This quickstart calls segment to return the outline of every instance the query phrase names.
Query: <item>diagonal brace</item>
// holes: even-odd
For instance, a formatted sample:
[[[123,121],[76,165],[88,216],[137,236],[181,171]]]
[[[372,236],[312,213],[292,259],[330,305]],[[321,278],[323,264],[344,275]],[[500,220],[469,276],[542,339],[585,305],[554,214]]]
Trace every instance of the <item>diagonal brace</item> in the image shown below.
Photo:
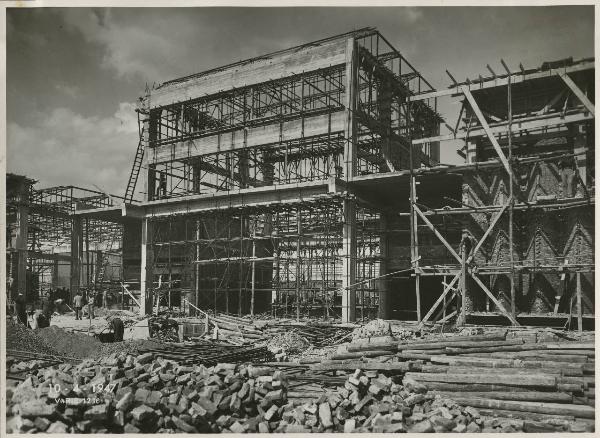
[[[512,201],[512,198],[509,198],[507,203],[503,205],[501,209],[494,218],[485,232],[468,258],[466,263],[470,263],[485,241],[495,227],[500,218],[504,212],[508,207]]]
[[[595,115],[595,106],[568,75],[569,74],[563,73],[565,74],[561,74],[561,78],[565,83],[577,97],[581,102],[594,117]]]
[[[516,326],[520,326],[516,319],[511,315],[498,300],[481,280],[475,273],[471,272],[471,276],[476,282],[484,291],[494,303],[504,316],[505,316]]]
[[[509,175],[512,175],[511,167],[498,142],[490,128],[484,116],[470,91],[467,87],[462,87],[461,89],[478,119],[481,125],[485,131],[501,162],[505,168]]]
[[[450,283],[445,286],[444,290],[440,296],[433,305],[429,311],[422,320],[419,324],[418,328],[422,327],[429,319],[447,294],[451,291],[453,286],[458,280],[461,274],[459,273],[454,276],[454,277]]]
[[[440,241],[448,250],[458,262],[462,264],[462,260],[461,258],[452,247],[427,218],[423,213],[417,206],[418,205],[413,204],[413,208],[425,223],[428,227],[436,236]]]

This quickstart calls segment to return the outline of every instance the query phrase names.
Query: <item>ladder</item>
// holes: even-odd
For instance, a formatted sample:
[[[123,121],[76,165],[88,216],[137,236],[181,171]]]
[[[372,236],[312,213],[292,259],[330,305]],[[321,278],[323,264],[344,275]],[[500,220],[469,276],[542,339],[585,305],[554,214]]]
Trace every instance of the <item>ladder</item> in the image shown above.
[[[107,250],[102,253],[101,263],[95,277],[94,284],[94,289],[97,293],[102,286],[102,285],[110,259],[111,251],[118,238],[114,236],[111,236],[110,242]]]
[[[143,134],[144,128],[141,129],[140,135],[140,139],[137,148],[134,160],[127,185],[125,195],[125,202],[132,203],[138,178],[141,168],[145,151],[145,146],[143,140]]]

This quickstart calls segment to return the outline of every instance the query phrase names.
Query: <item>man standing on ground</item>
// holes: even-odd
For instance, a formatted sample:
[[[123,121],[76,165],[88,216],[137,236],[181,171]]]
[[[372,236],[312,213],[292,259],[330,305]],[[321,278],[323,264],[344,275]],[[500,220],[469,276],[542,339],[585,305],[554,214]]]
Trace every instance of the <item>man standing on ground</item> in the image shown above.
[[[81,316],[83,304],[83,297],[80,292],[81,291],[77,291],[76,294],[73,299],[73,304],[75,311],[75,319],[78,320],[82,320]]]
[[[48,291],[43,299],[42,304],[42,312],[49,326],[54,308],[54,304],[51,293],[52,292]]]
[[[124,341],[123,340],[124,330],[124,326],[122,321],[118,318],[114,318],[111,322],[111,327],[113,331],[114,335],[113,341],[118,342]]]
[[[19,292],[19,293],[15,300],[16,305],[15,306],[15,311],[19,322],[23,323],[27,328],[27,320],[26,305],[25,298],[23,294],[24,293]]]

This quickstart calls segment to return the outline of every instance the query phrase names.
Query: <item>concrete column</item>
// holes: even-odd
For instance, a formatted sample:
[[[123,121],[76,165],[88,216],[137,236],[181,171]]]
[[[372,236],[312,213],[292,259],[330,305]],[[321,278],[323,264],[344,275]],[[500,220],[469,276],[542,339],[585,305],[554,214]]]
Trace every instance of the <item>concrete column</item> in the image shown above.
[[[342,261],[342,322],[352,322],[356,320],[355,312],[356,302],[356,290],[354,286],[350,287],[356,283],[356,259],[357,253],[356,230],[356,200],[348,198],[343,201],[343,215],[344,219],[343,230]]]
[[[389,216],[382,213],[380,219],[380,231],[379,235],[380,243],[380,254],[381,258],[379,270],[379,275],[384,275],[388,273],[389,241],[389,227],[391,222]],[[378,279],[379,302],[378,313],[378,317],[384,319],[390,319],[391,312],[390,311],[390,280],[386,277]]]
[[[153,223],[148,219],[143,219],[142,224],[141,255],[140,291],[140,315],[146,315],[151,314],[152,310],[153,267]]]
[[[59,286],[59,261],[54,259],[52,267],[51,285],[54,289],[55,288]]]
[[[27,191],[25,190],[21,197],[21,205],[19,205],[17,212],[17,221],[18,227],[16,235],[15,244],[17,251],[17,293],[23,293],[25,296],[27,292],[27,278],[28,240],[28,223],[29,209],[26,203],[27,199]]]
[[[353,37],[347,40],[346,57],[346,93],[344,101],[346,109],[345,150],[344,148],[345,179],[349,180],[353,178],[356,172],[356,129],[354,117],[354,113],[358,96],[357,83],[358,69],[358,65],[356,53],[356,44]]]
[[[72,222],[71,245],[71,261],[70,284],[70,296],[71,302],[76,292],[79,291],[81,284],[81,267],[83,255],[83,220],[78,216],[73,216]]]

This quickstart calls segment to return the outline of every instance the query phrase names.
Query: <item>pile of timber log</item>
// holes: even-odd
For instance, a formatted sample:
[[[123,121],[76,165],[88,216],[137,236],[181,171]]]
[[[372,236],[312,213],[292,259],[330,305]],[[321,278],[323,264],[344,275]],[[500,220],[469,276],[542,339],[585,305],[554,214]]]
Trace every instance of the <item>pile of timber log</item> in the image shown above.
[[[477,407],[485,414],[498,417],[540,421],[553,425],[563,422],[585,423],[592,428],[595,414],[594,342],[532,342],[530,337],[507,336],[505,331],[490,334],[437,338],[407,342],[374,342],[349,344],[344,352],[339,352],[331,358],[334,363],[330,365],[325,363],[314,366],[315,369],[345,369],[357,365],[348,362],[368,358],[375,362],[386,360],[382,365],[405,372],[405,376],[425,385],[434,394],[451,398],[461,405]]]
[[[227,362],[230,363],[240,363],[248,361],[260,362],[274,359],[272,353],[264,346],[256,347],[236,346],[221,342],[205,341],[191,342],[182,343],[166,343],[159,346],[151,347],[144,347],[138,350],[141,353],[147,353],[152,355],[152,357],[173,360],[183,364],[200,364],[211,366],[217,363]]]
[[[224,314],[219,314],[215,316],[208,316],[209,325],[212,329],[213,337],[238,344],[254,344],[267,341],[275,335],[288,332],[293,332],[307,340],[307,342],[316,347],[338,345],[348,340],[356,326],[349,324],[335,324],[319,322],[301,322],[274,320],[258,320]]]
[[[281,324],[273,324],[268,326],[265,331],[268,333],[275,333],[283,331],[291,331],[306,339],[309,343],[316,347],[320,347],[336,345],[340,344],[346,341],[350,338],[355,327],[351,325],[337,324],[330,324],[314,322],[301,324],[297,323]]]

